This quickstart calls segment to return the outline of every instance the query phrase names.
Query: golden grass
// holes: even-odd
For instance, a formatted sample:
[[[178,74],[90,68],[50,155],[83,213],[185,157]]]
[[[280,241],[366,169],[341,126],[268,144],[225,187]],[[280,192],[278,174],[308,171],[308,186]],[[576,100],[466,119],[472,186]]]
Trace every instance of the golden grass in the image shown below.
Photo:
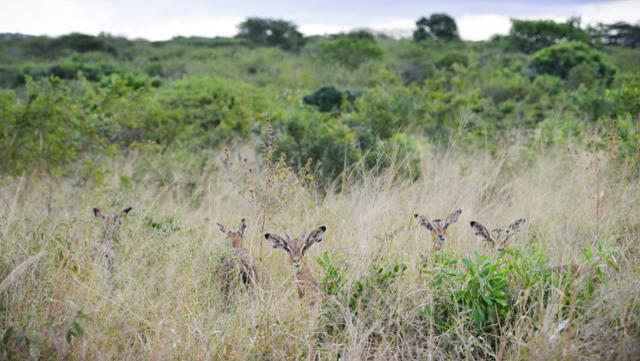
[[[317,192],[275,179],[269,168],[257,163],[249,182],[238,168],[198,174],[161,168],[158,173],[173,172],[169,182],[159,183],[141,159],[113,163],[113,170],[102,186],[85,186],[77,179],[38,181],[5,180],[1,192],[5,204],[0,212],[2,279],[18,265],[43,251],[44,258],[30,267],[0,297],[2,329],[24,330],[32,342],[29,350],[15,341],[9,349],[19,357],[113,360],[167,360],[180,359],[259,360],[306,359],[313,353],[326,360],[353,360],[490,358],[511,359],[631,359],[640,352],[640,279],[637,250],[640,231],[640,187],[637,181],[628,180],[613,166],[602,160],[595,169],[589,152],[540,154],[529,159],[523,149],[513,149],[498,158],[461,149],[444,153],[425,149],[423,156],[423,175],[417,182],[401,182],[392,171],[378,177],[362,176],[358,181],[343,183],[344,193]],[[421,256],[431,253],[431,236],[411,219],[416,211],[430,218],[444,217],[457,207],[463,209],[459,222],[450,227],[447,250],[463,257],[476,252],[496,256],[476,241],[468,222],[477,219],[493,229],[523,216],[529,222],[522,233],[510,246],[516,249],[539,245],[556,265],[580,261],[580,250],[602,239],[617,244],[620,250],[619,270],[607,272],[607,281],[597,286],[593,298],[554,341],[550,340],[571,295],[553,294],[548,304],[538,304],[540,319],[523,316],[491,346],[461,323],[444,333],[414,322],[421,308],[435,301],[436,292],[419,274]],[[374,257],[404,261],[409,267],[386,301],[398,322],[360,318],[344,306],[341,310],[347,323],[339,342],[320,342],[320,308],[298,299],[293,282],[294,272],[284,251],[270,249],[263,236],[265,232],[300,234],[321,225],[328,226],[324,241],[311,249],[306,259],[317,279],[323,277],[315,258],[327,249],[331,254],[342,253],[349,264],[347,284],[365,273]],[[249,224],[244,243],[268,278],[252,293],[239,292],[230,303],[221,298],[214,272],[217,258],[229,246],[215,224],[236,225],[243,216]],[[92,216],[91,208],[116,209],[134,206],[120,228],[114,275],[106,280],[91,259],[92,248],[101,238],[101,223]],[[83,331],[82,336],[65,339],[76,323]],[[403,332],[381,328],[398,323]]]

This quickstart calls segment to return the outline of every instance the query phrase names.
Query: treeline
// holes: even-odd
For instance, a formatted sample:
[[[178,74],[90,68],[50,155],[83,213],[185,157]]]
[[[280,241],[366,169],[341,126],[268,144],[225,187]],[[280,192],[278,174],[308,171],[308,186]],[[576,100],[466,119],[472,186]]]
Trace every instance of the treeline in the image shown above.
[[[361,164],[370,169],[382,169],[397,163],[408,176],[417,177],[417,140],[426,139],[434,144],[445,144],[451,139],[497,149],[516,133],[525,135],[532,145],[554,146],[581,139],[589,129],[601,130],[603,144],[616,137],[616,154],[622,160],[636,162],[639,157],[640,68],[637,45],[638,26],[618,23],[583,29],[575,18],[565,23],[514,20],[509,34],[486,42],[465,42],[460,39],[455,21],[444,13],[418,19],[413,39],[395,39],[363,30],[325,36],[303,37],[294,24],[281,20],[251,18],[240,24],[236,38],[179,38],[157,42],[125,39],[104,34],[97,36],[74,34],[53,38],[6,34],[0,36],[0,133],[0,170],[5,174],[63,174],[81,168],[91,174],[100,172],[100,160],[132,149],[159,154],[182,149],[187,155],[239,140],[274,135],[278,149],[295,168],[310,164],[321,181],[332,181],[350,165]]]

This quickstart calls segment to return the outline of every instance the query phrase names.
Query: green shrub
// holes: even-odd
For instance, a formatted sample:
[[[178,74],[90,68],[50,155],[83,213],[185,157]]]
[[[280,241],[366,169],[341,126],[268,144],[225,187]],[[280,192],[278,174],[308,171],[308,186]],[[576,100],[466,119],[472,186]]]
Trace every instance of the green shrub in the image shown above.
[[[303,102],[309,105],[317,106],[320,112],[329,112],[340,107],[343,101],[353,102],[357,98],[355,94],[347,90],[342,91],[333,86],[325,86],[318,89],[311,94],[304,97]]]
[[[319,181],[325,183],[333,180],[344,171],[346,167],[356,162],[362,157],[356,146],[356,135],[350,128],[343,124],[339,120],[316,113],[302,111],[273,121],[273,129],[278,138],[278,154],[284,154],[297,171],[310,161]]]
[[[110,53],[114,53],[117,51],[103,37],[99,37],[78,33],[72,33],[70,34],[61,36],[52,40],[51,43],[51,47],[55,48],[68,49],[78,52],[83,53],[83,52],[98,51]]]
[[[320,44],[320,59],[327,62],[336,63],[349,68],[354,69],[367,61],[380,59],[383,55],[383,50],[375,40],[355,38],[348,36],[342,36],[335,39],[325,41]]]
[[[448,52],[443,55],[439,57],[435,64],[437,68],[449,69],[453,67],[454,63],[464,67],[468,66],[469,62],[469,58],[467,54],[460,52],[452,51],[454,52]]]
[[[20,174],[34,169],[47,174],[57,174],[64,171],[67,165],[79,157],[79,152],[95,149],[99,144],[95,138],[95,123],[83,117],[77,106],[73,103],[70,89],[58,78],[51,78],[40,81],[27,80],[26,99],[20,101],[12,91],[0,91],[0,152],[3,156],[0,168],[5,174]]]
[[[539,74],[550,74],[564,79],[568,79],[573,71],[579,74],[574,74],[575,81],[585,80],[579,77],[587,77],[590,82],[593,78],[600,79],[604,84],[609,85],[613,82],[616,72],[616,68],[610,63],[606,54],[591,48],[586,44],[579,42],[568,42],[555,45],[542,49],[534,54],[531,66],[534,71]]]
[[[563,42],[572,41],[580,42],[588,44],[590,40],[588,35],[574,22],[570,20],[564,23],[559,23],[549,20],[520,20],[512,19],[512,26],[507,41],[510,47],[528,53],[532,53],[549,46],[555,45]]]

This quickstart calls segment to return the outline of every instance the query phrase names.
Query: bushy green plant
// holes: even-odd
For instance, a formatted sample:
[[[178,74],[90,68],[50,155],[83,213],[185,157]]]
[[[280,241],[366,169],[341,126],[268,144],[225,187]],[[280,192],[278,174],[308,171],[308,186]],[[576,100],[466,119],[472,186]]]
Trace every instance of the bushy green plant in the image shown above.
[[[56,48],[68,49],[79,52],[100,51],[110,53],[114,53],[116,52],[115,48],[108,43],[103,37],[99,37],[78,33],[73,33],[61,36],[51,41],[51,47]]]
[[[464,271],[458,275],[458,283],[464,286],[454,292],[454,296],[460,306],[463,306],[469,314],[471,319],[474,323],[476,328],[480,329],[497,324],[501,318],[505,317],[509,309],[507,289],[508,281],[507,274],[508,270],[502,268],[488,257],[476,254],[475,259],[465,258],[461,260],[465,267]]]
[[[605,54],[590,47],[586,44],[581,42],[567,42],[547,47],[540,50],[533,55],[533,59],[531,65],[532,69],[539,74],[550,74],[564,79],[568,79],[573,71],[575,71],[574,76],[576,81],[581,81],[580,77],[587,77],[587,81],[592,81],[596,78],[600,79],[604,84],[609,85],[613,82],[616,72],[616,68],[612,65]]]
[[[352,69],[356,68],[365,62],[382,58],[383,54],[383,50],[375,40],[346,36],[340,36],[340,37],[320,43],[320,50],[319,54],[320,60],[331,63],[335,63]]]
[[[435,66],[439,68],[448,69],[452,68],[456,64],[465,67],[469,65],[469,57],[464,53],[456,51],[447,52],[438,58],[435,63]]]
[[[356,135],[352,130],[337,119],[314,112],[301,111],[273,120],[273,129],[278,138],[278,156],[283,153],[296,170],[301,168],[310,161],[319,181],[326,182],[333,180],[344,171],[346,167],[356,162],[362,157],[356,145]]]
[[[507,41],[510,47],[528,53],[532,53],[549,46],[568,41],[576,41],[588,44],[590,40],[589,36],[574,22],[570,20],[564,23],[559,23],[549,20],[522,20],[512,19],[512,26]]]
[[[345,101],[353,102],[357,95],[347,90],[342,91],[333,86],[325,86],[318,89],[312,93],[304,97],[303,101],[305,104],[317,106],[320,112],[329,112],[341,106],[344,100]]]
[[[73,103],[70,90],[60,79],[51,78],[37,82],[28,79],[26,99],[20,101],[12,91],[0,91],[0,138],[0,151],[3,155],[0,169],[9,174],[20,174],[34,169],[51,175],[65,171],[67,165],[76,160],[81,150],[89,150],[100,144],[95,141],[95,123],[82,118],[79,109]]]

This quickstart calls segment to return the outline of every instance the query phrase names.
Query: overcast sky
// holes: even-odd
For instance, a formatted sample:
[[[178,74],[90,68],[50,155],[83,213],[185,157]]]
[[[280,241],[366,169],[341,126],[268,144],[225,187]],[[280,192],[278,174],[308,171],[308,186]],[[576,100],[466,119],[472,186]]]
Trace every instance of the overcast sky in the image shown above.
[[[223,1],[217,0],[116,0],[108,1],[86,0],[0,0],[0,32],[16,32],[38,35],[58,35],[73,32],[96,34],[103,32],[135,38],[139,37],[154,40],[165,40],[177,35],[188,36],[230,36],[236,34],[238,23],[250,16],[280,18],[293,21],[305,35],[332,33],[358,28],[366,28],[398,34],[409,34],[417,18],[436,12],[447,12],[456,19],[462,38],[469,40],[484,40],[495,34],[504,34],[508,32],[511,18],[542,18],[560,21],[572,16],[580,16],[584,23],[624,21],[634,23],[640,22],[640,0],[597,1],[565,0],[546,0],[532,1],[510,0],[477,1],[465,0],[428,1],[408,0],[227,0]]]

